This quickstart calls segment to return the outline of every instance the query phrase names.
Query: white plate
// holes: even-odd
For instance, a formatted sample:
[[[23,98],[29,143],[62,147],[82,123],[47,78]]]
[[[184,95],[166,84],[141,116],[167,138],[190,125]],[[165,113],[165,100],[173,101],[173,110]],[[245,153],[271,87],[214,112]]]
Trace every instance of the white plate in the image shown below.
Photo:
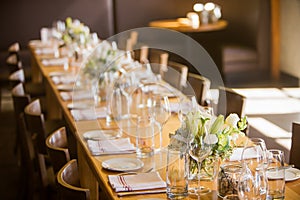
[[[67,75],[67,72],[61,71],[52,71],[54,72],[50,72],[49,75],[49,76],[53,77],[51,76],[62,76]]]
[[[141,160],[134,158],[114,158],[112,159],[106,160],[102,162],[102,167],[105,169],[116,171],[130,171],[137,170],[143,167],[144,165],[144,164]]]
[[[72,91],[74,89],[74,85],[73,84],[69,85],[71,84],[60,84],[62,85],[57,85],[57,89],[61,91]]]
[[[92,108],[90,107],[94,106],[94,104],[82,102],[75,102],[67,104],[68,109],[79,109],[77,110]]]
[[[86,140],[90,139],[91,140],[103,140],[119,138],[121,136],[121,132],[118,130],[94,130],[86,132],[83,135],[83,136]]]
[[[296,168],[288,168],[290,169],[286,169],[285,172],[285,180],[287,181],[291,181],[296,180],[300,178],[300,170]]]
[[[296,180],[300,178],[300,170],[296,168],[288,168],[290,169],[286,169],[285,172],[285,181],[291,181]],[[275,179],[277,178],[276,173],[277,172],[268,171],[267,173],[267,177],[270,179]]]

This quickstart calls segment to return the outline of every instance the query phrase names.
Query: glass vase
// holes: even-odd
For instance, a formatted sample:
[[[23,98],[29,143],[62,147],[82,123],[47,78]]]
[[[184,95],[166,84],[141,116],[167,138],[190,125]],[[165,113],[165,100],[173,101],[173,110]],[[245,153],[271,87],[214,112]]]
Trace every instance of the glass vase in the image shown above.
[[[214,181],[217,176],[219,172],[220,164],[220,157],[218,156],[209,156],[208,158],[204,159],[201,165],[200,179],[200,183],[201,185],[201,181]],[[198,171],[197,162],[190,157],[189,160],[189,174],[188,178],[189,182],[189,194],[193,194],[195,189],[193,189],[197,186],[198,178]],[[211,191],[211,188],[207,188],[203,186],[201,189],[201,193],[207,193]]]

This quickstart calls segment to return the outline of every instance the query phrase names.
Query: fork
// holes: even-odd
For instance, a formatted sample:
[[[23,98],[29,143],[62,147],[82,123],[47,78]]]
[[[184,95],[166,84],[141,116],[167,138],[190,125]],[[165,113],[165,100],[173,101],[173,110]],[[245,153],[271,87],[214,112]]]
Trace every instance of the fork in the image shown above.
[[[151,172],[153,169],[153,167],[149,168],[149,169],[138,172],[133,171],[125,172],[123,172],[116,175],[119,176],[120,176],[132,174],[147,173]]]

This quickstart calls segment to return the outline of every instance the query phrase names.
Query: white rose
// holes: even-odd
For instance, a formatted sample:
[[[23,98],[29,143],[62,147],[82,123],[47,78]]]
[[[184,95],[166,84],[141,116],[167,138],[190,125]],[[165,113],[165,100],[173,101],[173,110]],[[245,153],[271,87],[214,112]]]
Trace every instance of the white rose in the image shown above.
[[[209,135],[205,136],[204,141],[204,143],[209,144],[216,144],[218,141],[218,139],[216,135],[214,134],[207,134]]]
[[[238,115],[234,113],[231,113],[225,120],[225,124],[226,124],[233,127],[237,127],[238,120],[239,122],[240,120],[240,119]]]

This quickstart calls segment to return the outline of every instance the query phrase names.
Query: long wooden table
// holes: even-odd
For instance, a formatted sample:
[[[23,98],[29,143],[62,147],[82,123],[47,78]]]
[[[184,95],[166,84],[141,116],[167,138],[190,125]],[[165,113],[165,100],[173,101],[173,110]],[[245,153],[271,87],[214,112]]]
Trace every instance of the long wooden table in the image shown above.
[[[47,91],[47,98],[48,116],[52,118],[63,118],[65,119],[72,134],[75,140],[77,148],[77,155],[81,182],[82,186],[90,189],[91,195],[91,199],[103,199],[133,199],[144,198],[142,199],[153,198],[166,199],[166,193],[159,194],[137,195],[122,197],[118,197],[117,193],[114,192],[108,182],[108,175],[118,173],[103,169],[101,166],[102,161],[112,158],[121,157],[136,157],[135,154],[116,155],[92,156],[83,137],[84,133],[91,130],[100,129],[116,128],[116,126],[106,127],[105,119],[101,119],[86,121],[74,121],[74,120],[67,106],[72,101],[63,101],[57,88],[48,73],[59,71],[64,71],[63,66],[44,66],[40,60],[44,57],[35,53],[34,48],[30,46],[30,48],[32,55],[32,62],[35,74],[33,75],[36,77],[42,77],[44,83],[45,83]],[[156,154],[154,157],[142,160],[145,164],[141,170],[145,170],[152,167],[161,174],[161,177],[165,179],[165,170],[166,156],[164,152],[160,154]],[[291,200],[296,200],[300,199],[300,180],[298,180],[286,183],[286,199]],[[173,132],[179,127],[178,117],[173,115],[164,130],[163,139],[165,147],[169,143],[168,133]],[[201,199],[218,199],[217,192],[217,186],[216,181],[212,182],[204,182],[202,183],[212,189],[212,192],[206,195],[201,196]],[[70,72],[75,68],[70,67],[68,71]]]

